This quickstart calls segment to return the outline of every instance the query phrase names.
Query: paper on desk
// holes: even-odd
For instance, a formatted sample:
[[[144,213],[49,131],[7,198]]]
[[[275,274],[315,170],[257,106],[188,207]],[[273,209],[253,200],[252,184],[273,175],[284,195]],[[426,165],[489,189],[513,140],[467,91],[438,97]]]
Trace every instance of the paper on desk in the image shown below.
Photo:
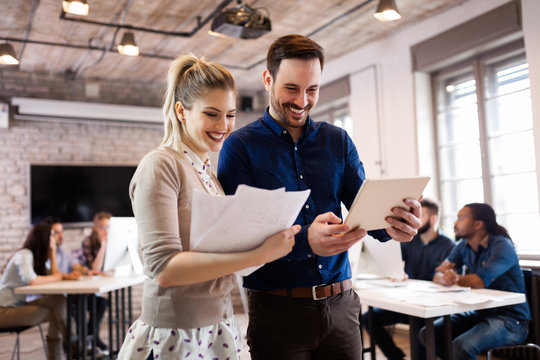
[[[443,297],[439,297],[433,298],[435,297],[417,296],[413,296],[409,297],[403,298],[403,301],[413,304],[422,306],[427,307],[431,307],[448,305],[452,305],[455,303],[454,302],[447,298]]]
[[[455,305],[456,304],[467,305],[480,304],[488,302],[493,300],[493,297],[488,295],[478,294],[467,292],[469,293],[435,293],[428,296],[419,294],[406,297],[403,297],[402,300],[411,303],[428,307],[433,306]]]
[[[471,287],[465,287],[457,285],[447,286],[434,283],[431,283],[431,284],[419,291],[428,292],[442,293],[455,292],[460,292],[469,291]]]
[[[488,302],[493,300],[492,296],[469,291],[449,292],[428,292],[422,291],[430,286],[426,286],[412,283],[410,287],[401,289],[396,289],[392,291],[386,291],[384,296],[394,298],[413,304],[428,307],[460,304],[467,305],[478,304]]]
[[[286,192],[284,188],[273,190],[265,190],[244,185],[240,185],[234,195],[218,197],[199,191],[195,190],[192,197],[191,242],[191,250],[203,252],[233,252],[249,250],[259,246],[269,236],[292,226],[306,200],[311,190]],[[238,273],[245,276],[259,268],[257,267],[242,270]]]
[[[405,287],[409,284],[405,281],[393,281],[390,279],[375,279],[373,280],[369,280],[367,281],[368,283],[376,286],[385,287],[395,288],[396,287]]]

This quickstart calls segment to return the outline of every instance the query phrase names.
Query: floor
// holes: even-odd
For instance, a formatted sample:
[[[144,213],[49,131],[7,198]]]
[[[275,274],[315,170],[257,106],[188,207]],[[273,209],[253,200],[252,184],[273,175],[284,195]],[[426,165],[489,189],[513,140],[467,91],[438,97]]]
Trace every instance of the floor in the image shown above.
[[[34,327],[21,334],[20,338],[21,360],[41,360],[45,359],[38,328]],[[0,360],[9,360],[11,357],[16,338],[14,334],[0,334]],[[398,325],[394,331],[394,339],[397,345],[403,349],[407,354],[409,351],[408,332],[407,327]],[[240,308],[237,312],[237,320],[241,328],[245,333],[247,326],[247,317]],[[244,349],[240,354],[240,360],[250,360],[247,344],[245,344]],[[108,339],[108,329],[105,322],[100,332],[102,339]],[[384,357],[377,347],[377,359],[384,359]],[[365,356],[365,360],[370,360],[369,354]],[[43,326],[44,333],[46,333],[46,323]],[[365,338],[368,339],[367,335]]]

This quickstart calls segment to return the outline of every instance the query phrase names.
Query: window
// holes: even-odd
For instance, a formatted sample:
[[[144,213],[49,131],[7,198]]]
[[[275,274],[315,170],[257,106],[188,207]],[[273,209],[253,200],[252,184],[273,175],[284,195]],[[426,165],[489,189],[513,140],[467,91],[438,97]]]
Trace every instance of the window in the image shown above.
[[[330,103],[316,106],[310,115],[315,121],[320,122],[327,122],[341,128],[345,130],[352,139],[353,135],[353,122],[351,117],[349,113],[348,104],[348,98],[346,97],[335,100]]]
[[[343,129],[348,133],[351,138],[353,134],[353,124],[351,116],[346,112],[344,110],[344,112],[336,114],[337,115],[334,119],[334,125]]]
[[[540,225],[530,91],[528,66],[523,49],[512,46],[503,50],[474,58],[451,69],[434,74],[434,88],[436,96],[436,136],[438,151],[439,188],[443,214],[441,224],[445,233],[452,234],[457,211],[464,205],[471,202],[485,202],[491,204],[496,211],[499,223],[507,228],[519,253],[540,252],[540,244],[530,231]]]

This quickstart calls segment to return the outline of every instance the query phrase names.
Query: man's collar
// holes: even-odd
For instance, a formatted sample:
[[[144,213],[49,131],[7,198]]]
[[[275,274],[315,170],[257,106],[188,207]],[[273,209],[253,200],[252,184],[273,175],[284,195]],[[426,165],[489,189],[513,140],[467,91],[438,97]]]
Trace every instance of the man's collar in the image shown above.
[[[280,136],[283,134],[283,130],[289,132],[269,114],[269,107],[267,107],[262,119],[265,125],[267,125],[276,135]],[[314,121],[308,116],[306,122],[304,126],[303,136],[313,131],[314,127]]]
[[[486,234],[478,244],[479,248],[480,246],[485,249],[487,249],[488,248],[491,237],[491,235],[490,234]],[[472,248],[467,238],[463,239],[466,240],[466,246]]]
[[[489,241],[490,237],[489,233],[488,235],[487,233],[484,238],[479,242],[479,246],[482,246],[483,248],[487,248],[488,246]]]

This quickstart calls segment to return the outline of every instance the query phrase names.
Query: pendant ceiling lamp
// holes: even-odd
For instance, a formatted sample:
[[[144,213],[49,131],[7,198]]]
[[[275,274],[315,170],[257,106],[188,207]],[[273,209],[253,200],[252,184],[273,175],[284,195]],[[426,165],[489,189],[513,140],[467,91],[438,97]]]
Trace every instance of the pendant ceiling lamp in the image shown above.
[[[18,65],[19,61],[16,56],[14,49],[12,45],[6,42],[7,43],[0,44],[0,64],[5,65]]]
[[[132,56],[138,56],[139,54],[139,48],[136,44],[134,36],[135,35],[131,32],[125,32],[123,35],[121,42],[118,46],[118,52],[123,55]]]
[[[64,12],[74,14],[76,15],[87,16],[89,12],[89,5],[88,5],[86,0],[64,0],[63,3],[63,8]]]
[[[396,4],[394,0],[379,0],[378,6],[374,16],[377,20],[382,21],[391,21],[401,19],[401,16],[397,8]]]

